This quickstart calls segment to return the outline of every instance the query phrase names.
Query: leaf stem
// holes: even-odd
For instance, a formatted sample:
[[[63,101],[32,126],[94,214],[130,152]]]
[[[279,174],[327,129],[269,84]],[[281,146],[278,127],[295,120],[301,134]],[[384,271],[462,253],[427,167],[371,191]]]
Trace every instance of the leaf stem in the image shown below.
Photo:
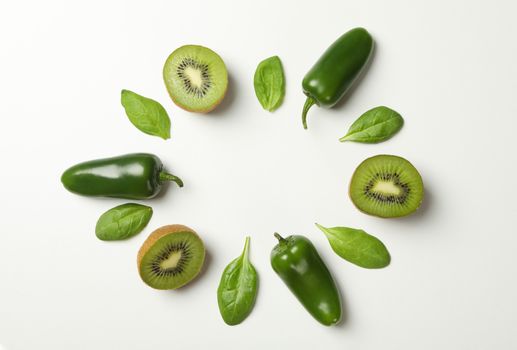
[[[160,182],[167,181],[174,181],[179,187],[183,187],[183,181],[178,177],[172,174],[167,173],[162,171],[162,172],[159,173],[159,178]]]
[[[304,129],[307,129],[307,113],[311,107],[315,104],[315,100],[312,98],[308,96],[305,103],[303,107],[302,114],[302,122]]]
[[[242,257],[244,257],[244,260],[248,260],[249,254],[249,248],[250,240],[250,236],[246,236],[244,248],[242,253]]]
[[[339,139],[340,142],[344,142],[347,141],[347,140],[349,136],[348,132],[347,134]]]

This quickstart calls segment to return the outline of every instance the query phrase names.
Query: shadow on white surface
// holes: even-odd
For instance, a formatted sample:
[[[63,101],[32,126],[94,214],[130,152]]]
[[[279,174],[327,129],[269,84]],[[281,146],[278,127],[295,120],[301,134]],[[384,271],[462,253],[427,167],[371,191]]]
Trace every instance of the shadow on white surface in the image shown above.
[[[232,75],[228,72],[228,84],[227,91],[225,96],[221,102],[213,111],[209,112],[208,116],[215,116],[219,118],[224,117],[230,117],[234,114],[228,112],[233,104],[236,97],[236,93],[237,89],[236,82]]]
[[[400,222],[405,222],[409,223],[418,222],[421,224],[425,218],[429,216],[429,213],[432,207],[434,199],[430,192],[427,188],[424,188],[424,197],[420,207],[417,211],[410,215],[405,217],[397,218],[395,219]]]
[[[334,280],[337,286],[341,299],[341,305],[342,313],[340,322],[333,327],[338,328],[344,328],[348,325],[349,319],[349,310],[346,296],[343,292],[344,288],[342,287],[341,282],[340,280],[334,277]]]

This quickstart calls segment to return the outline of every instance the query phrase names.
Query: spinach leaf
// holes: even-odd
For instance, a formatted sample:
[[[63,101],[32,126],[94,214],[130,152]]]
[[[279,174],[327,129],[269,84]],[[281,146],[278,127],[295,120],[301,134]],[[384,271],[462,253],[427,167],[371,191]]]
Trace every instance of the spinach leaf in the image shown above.
[[[101,240],[107,241],[127,239],[141,232],[150,220],[153,213],[153,211],[151,207],[133,203],[128,203],[114,207],[102,214],[98,220],[95,228],[96,236]]]
[[[390,108],[383,106],[379,106],[366,112],[357,119],[351,126],[346,135],[339,139],[341,142],[348,141],[352,141],[366,143],[377,143],[389,139],[402,128],[404,121],[400,114]]]
[[[251,312],[256,298],[257,290],[257,274],[255,269],[249,260],[249,247],[250,237],[246,237],[245,245],[242,254],[228,265],[223,272],[217,292],[219,309],[224,322],[230,325],[236,325],[242,322]]]
[[[121,102],[129,119],[133,125],[141,131],[147,134],[160,137],[166,140],[166,139],[170,138],[170,127],[171,123],[168,114],[162,105],[156,101],[142,96],[128,90],[122,90],[121,95]]]
[[[373,269],[374,268],[381,268],[389,265],[391,259],[388,251],[384,244],[378,239],[362,230],[345,227],[340,227],[326,228],[316,223],[316,225],[327,237],[334,252],[344,259],[361,267]]]
[[[273,56],[260,62],[255,72],[254,79],[254,86],[256,95],[263,108],[271,112],[278,108],[282,103],[285,93],[285,79],[282,64],[278,56]]]

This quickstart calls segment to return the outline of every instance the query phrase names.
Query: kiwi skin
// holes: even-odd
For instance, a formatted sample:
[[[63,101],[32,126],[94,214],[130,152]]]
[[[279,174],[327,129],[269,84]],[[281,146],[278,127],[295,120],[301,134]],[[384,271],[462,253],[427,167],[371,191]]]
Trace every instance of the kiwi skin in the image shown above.
[[[180,232],[190,232],[195,235],[202,241],[195,231],[188,227],[184,225],[175,224],[163,226],[159,228],[152,232],[143,244],[140,249],[137,256],[137,265],[140,276],[144,281],[144,278],[141,273],[141,263],[142,259],[149,249],[154,246],[155,242],[162,238],[163,236]],[[203,255],[202,260],[200,266],[203,266],[205,258],[205,255]],[[199,271],[193,279],[187,282],[187,283],[193,280],[199,273]],[[177,287],[177,288],[181,288],[184,284]]]
[[[222,63],[224,67],[224,71],[226,74],[226,84],[225,89],[221,97],[217,100],[211,105],[204,109],[200,108],[192,108],[182,103],[175,98],[169,89],[167,89],[170,97],[175,104],[179,107],[187,111],[197,113],[207,113],[211,111],[217,107],[222,101],[226,95],[228,87],[228,77],[227,68],[224,62],[221,57]],[[203,48],[213,52],[215,55],[220,56],[212,50],[206,47],[199,45],[185,45],[178,48],[171,53],[166,60],[166,65],[170,58],[171,60],[178,51],[188,46],[197,47]],[[165,76],[165,68],[163,73]]]
[[[388,216],[379,215],[368,212],[362,209],[352,200],[352,202],[357,209],[361,212],[368,215],[383,218],[397,218],[407,216],[413,213],[419,209],[424,199],[425,195],[425,191],[423,189],[420,201],[412,211],[398,215]],[[352,186],[353,180],[361,165],[368,160],[373,158],[385,156],[399,158],[405,161],[411,165],[417,172],[419,176],[421,176],[416,169],[413,164],[406,159],[402,157],[391,155],[381,154],[368,158],[359,164],[352,175],[348,190],[349,197],[352,198]],[[423,183],[421,177],[420,178],[421,183],[423,188]]]

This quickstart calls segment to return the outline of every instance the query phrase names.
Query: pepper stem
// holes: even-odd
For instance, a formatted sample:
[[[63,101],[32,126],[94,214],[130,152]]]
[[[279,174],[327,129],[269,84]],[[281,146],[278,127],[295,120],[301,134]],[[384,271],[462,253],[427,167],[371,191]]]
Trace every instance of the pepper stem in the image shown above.
[[[167,181],[174,181],[179,187],[183,187],[183,181],[178,177],[172,174],[171,174],[164,172],[160,172],[159,174],[159,178],[160,182]]]
[[[284,242],[285,240],[279,233],[275,232],[274,235],[279,241],[280,242]]]
[[[309,97],[307,97],[306,101],[303,107],[302,116],[302,121],[304,129],[307,129],[307,113],[311,107],[315,104],[315,100],[313,98]]]

